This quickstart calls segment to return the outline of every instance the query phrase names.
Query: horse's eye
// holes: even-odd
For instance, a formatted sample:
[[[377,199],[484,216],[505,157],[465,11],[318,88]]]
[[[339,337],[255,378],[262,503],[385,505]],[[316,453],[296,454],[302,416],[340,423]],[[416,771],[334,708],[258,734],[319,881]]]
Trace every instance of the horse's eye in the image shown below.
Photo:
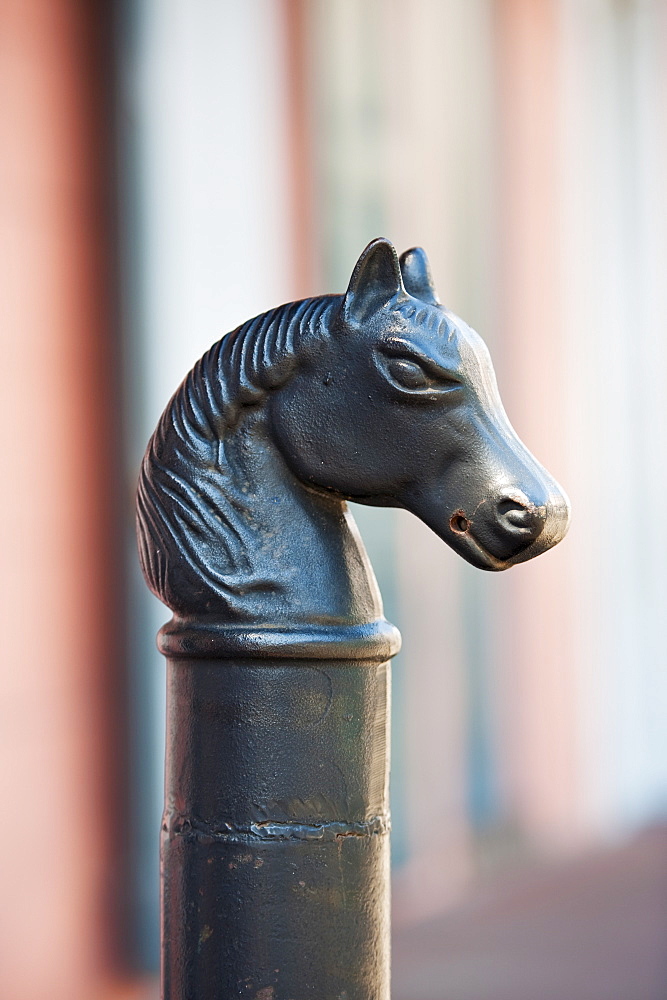
[[[402,386],[409,389],[422,389],[428,387],[432,381],[418,362],[405,359],[395,358],[390,360],[387,367],[392,378]]]

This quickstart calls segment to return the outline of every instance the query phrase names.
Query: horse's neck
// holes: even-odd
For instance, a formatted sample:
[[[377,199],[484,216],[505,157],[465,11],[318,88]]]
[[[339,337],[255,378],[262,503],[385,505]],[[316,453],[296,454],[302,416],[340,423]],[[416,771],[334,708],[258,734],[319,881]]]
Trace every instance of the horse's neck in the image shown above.
[[[353,519],[344,501],[307,488],[291,473],[271,438],[263,407],[247,408],[233,431],[229,432],[221,449],[219,475],[227,481],[236,500],[228,510],[231,521],[227,527],[242,541],[245,582],[237,599],[242,618],[258,623],[360,624],[373,621],[382,615],[381,597],[367,556]]]

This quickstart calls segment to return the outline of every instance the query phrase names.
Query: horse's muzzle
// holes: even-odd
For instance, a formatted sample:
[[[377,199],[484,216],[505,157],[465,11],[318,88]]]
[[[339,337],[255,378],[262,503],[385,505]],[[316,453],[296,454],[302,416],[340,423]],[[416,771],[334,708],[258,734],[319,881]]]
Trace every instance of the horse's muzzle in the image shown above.
[[[483,569],[500,570],[532,558],[550,548],[563,538],[568,528],[570,511],[568,498],[560,490],[551,494],[538,505],[518,490],[484,501],[472,512],[457,510],[450,520],[453,546],[469,561]]]

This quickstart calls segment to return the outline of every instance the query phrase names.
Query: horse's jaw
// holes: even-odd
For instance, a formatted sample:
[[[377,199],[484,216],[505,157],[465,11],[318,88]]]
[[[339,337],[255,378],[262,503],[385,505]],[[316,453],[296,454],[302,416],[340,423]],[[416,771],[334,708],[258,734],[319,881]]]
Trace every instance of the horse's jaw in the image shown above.
[[[237,581],[233,572],[227,586],[218,588],[211,602],[212,614],[222,622],[283,627],[354,625],[364,624],[382,618],[382,604],[379,589],[357,528],[344,500],[330,493],[308,488],[290,471],[274,443],[263,407],[245,410],[237,427],[228,434],[221,452],[219,530],[225,529],[230,541],[225,552],[222,546],[209,550],[209,559],[219,559],[221,575],[228,565],[228,550],[232,543],[239,548],[233,564],[242,568]]]

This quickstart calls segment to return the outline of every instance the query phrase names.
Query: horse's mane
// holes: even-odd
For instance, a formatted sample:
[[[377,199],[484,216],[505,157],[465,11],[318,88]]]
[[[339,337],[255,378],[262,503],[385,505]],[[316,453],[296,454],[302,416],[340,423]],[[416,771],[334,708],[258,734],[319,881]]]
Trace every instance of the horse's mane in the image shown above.
[[[268,392],[285,384],[296,370],[305,343],[329,335],[330,321],[340,296],[323,296],[289,303],[251,319],[215,343],[194,366],[168,404],[150,441],[141,469],[138,490],[138,536],[142,568],[153,592],[177,613],[186,614],[193,608],[236,618],[249,591],[277,588],[277,580],[258,578],[252,566],[249,524],[252,519],[252,499],[242,485],[243,447],[230,432],[238,426],[243,408],[262,402]]]

